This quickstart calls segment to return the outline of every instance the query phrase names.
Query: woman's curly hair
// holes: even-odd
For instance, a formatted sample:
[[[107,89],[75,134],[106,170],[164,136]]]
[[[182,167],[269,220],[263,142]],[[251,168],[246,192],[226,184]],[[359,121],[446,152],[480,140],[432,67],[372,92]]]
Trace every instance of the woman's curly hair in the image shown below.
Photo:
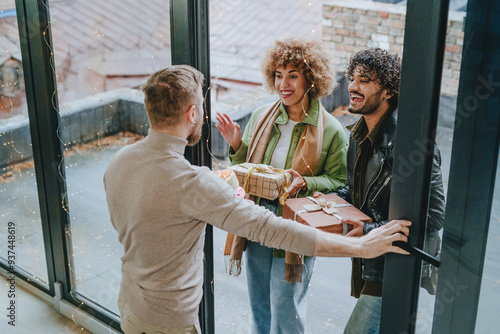
[[[336,86],[335,75],[332,64],[330,54],[325,50],[320,42],[303,37],[296,37],[277,40],[266,49],[265,55],[261,63],[261,67],[265,78],[265,84],[271,91],[275,92],[275,72],[278,67],[291,67],[295,68],[305,76],[308,86],[310,86],[309,95],[311,99],[324,97],[330,94]]]
[[[380,84],[382,88],[387,88],[393,95],[389,100],[390,105],[394,107],[397,106],[398,100],[401,75],[401,58],[396,54],[391,54],[385,50],[377,48],[372,48],[360,51],[350,57],[348,66],[346,76],[349,81],[352,81],[353,73],[358,67],[362,67],[362,75],[367,77],[372,80],[376,80]]]

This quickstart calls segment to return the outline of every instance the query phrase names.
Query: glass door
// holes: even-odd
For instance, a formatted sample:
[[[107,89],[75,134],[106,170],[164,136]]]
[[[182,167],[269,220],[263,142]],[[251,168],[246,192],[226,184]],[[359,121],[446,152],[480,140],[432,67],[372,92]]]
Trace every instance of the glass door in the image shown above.
[[[495,257],[497,246],[498,206],[496,196],[500,131],[498,77],[498,28],[494,14],[499,12],[499,4],[493,1],[474,1],[470,0],[461,18],[454,10],[447,13],[448,2],[408,2],[403,73],[400,101],[401,113],[406,96],[414,103],[406,106],[408,114],[398,119],[398,129],[404,129],[406,144],[396,155],[393,170],[401,171],[401,161],[418,153],[418,143],[427,140],[435,140],[441,151],[442,161],[441,166],[446,192],[446,209],[440,258],[442,262],[434,283],[438,290],[434,296],[421,287],[421,262],[412,256],[387,255],[382,308],[381,333],[493,333],[498,326],[492,310],[496,309],[494,300],[498,299],[497,282],[500,275]],[[429,182],[430,165],[411,163],[406,165],[414,169],[411,179],[420,177],[419,186],[407,186],[413,182],[403,182],[395,189],[399,197],[390,203],[393,218],[408,218],[417,222],[412,228],[410,244],[423,247],[425,233],[423,215],[429,203],[428,191],[420,186]],[[454,100],[447,97],[450,92],[446,87],[452,81],[459,83]],[[422,136],[415,135],[415,128],[425,129]],[[423,25],[431,29],[415,29]],[[419,110],[424,104],[427,110]]]
[[[35,175],[35,167],[33,159],[33,152],[25,89],[25,81],[22,65],[22,59],[15,5],[13,1],[8,1],[0,5],[0,105],[0,225],[0,264],[10,272],[23,277],[43,289],[48,290],[49,279],[41,221],[38,190]]]

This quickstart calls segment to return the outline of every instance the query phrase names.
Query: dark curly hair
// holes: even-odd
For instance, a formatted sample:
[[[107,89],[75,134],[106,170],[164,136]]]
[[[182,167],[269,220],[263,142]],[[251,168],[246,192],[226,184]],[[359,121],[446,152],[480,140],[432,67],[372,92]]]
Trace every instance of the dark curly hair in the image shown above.
[[[346,76],[349,81],[352,81],[353,73],[358,67],[361,67],[363,76],[376,81],[384,88],[388,89],[393,95],[389,100],[390,106],[393,107],[397,107],[399,95],[399,90],[401,75],[401,60],[398,54],[391,54],[385,50],[378,48],[369,48],[371,49],[362,50],[351,56],[348,64]]]
[[[331,55],[326,51],[321,43],[306,37],[291,37],[275,41],[266,50],[265,55],[261,63],[262,71],[264,75],[265,84],[271,91],[275,92],[275,85],[274,87],[276,69],[281,66],[286,67],[295,67],[305,76],[307,83],[311,87],[309,91],[309,97],[313,99],[326,96],[332,92],[336,85],[334,68],[333,70]]]

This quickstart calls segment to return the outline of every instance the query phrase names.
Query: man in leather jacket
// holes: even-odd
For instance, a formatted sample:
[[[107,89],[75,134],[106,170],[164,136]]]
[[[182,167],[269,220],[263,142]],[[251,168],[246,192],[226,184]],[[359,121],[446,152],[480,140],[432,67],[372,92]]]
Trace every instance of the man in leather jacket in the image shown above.
[[[336,192],[373,219],[371,223],[364,223],[347,219],[343,221],[354,226],[349,236],[360,236],[388,222],[391,183],[405,180],[392,180],[392,172],[400,78],[400,57],[380,49],[367,49],[359,52],[351,56],[347,71],[349,83],[348,90],[350,97],[349,112],[362,115],[356,123],[347,127],[351,132],[347,160],[348,185]],[[359,298],[347,325],[344,333],[379,333],[383,275],[385,256],[372,259],[352,258],[351,296]],[[440,242],[438,232],[443,228],[444,214],[444,193],[440,166],[441,162],[439,150],[434,144],[434,151],[429,208],[427,219],[427,235],[424,249],[435,256],[439,254]],[[422,285],[430,292],[434,292],[437,276],[436,268],[432,269],[424,265]]]

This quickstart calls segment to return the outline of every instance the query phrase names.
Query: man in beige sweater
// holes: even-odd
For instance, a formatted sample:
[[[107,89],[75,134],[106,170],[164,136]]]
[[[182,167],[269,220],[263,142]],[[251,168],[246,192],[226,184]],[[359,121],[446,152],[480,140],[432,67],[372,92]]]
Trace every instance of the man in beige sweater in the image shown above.
[[[192,67],[178,64],[157,72],[151,76],[143,88],[145,95],[145,106],[151,125],[148,136],[144,140],[123,148],[115,154],[104,175],[104,182],[111,221],[124,248],[119,304],[122,330],[126,333],[200,333],[198,321],[198,307],[202,296],[203,264],[203,248],[206,223],[268,246],[311,256],[337,256],[371,258],[387,252],[407,253],[391,244],[397,240],[407,241],[409,221],[394,221],[360,238],[351,238],[325,233],[303,225],[276,217],[269,211],[237,196],[231,187],[207,168],[191,165],[183,156],[185,145],[193,145],[199,141],[204,117],[202,88],[203,75]]]

